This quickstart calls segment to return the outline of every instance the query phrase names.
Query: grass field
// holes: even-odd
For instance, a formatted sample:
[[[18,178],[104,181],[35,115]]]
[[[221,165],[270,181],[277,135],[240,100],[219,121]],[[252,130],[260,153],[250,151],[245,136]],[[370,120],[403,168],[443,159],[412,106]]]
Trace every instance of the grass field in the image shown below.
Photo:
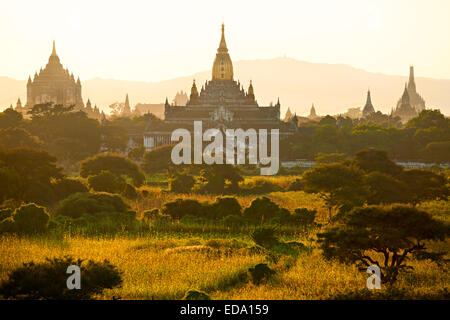
[[[123,272],[123,287],[105,291],[98,299],[181,299],[187,290],[195,288],[206,292],[214,299],[326,299],[345,292],[363,290],[366,286],[367,274],[354,267],[323,259],[314,241],[316,230],[309,232],[292,232],[292,228],[280,229],[282,240],[294,240],[304,243],[310,250],[294,255],[281,255],[274,261],[264,252],[256,250],[249,235],[250,229],[243,229],[238,232],[220,232],[217,226],[185,227],[181,229],[175,225],[170,228],[137,233],[93,236],[62,234],[51,234],[43,236],[23,237],[12,235],[3,235],[0,239],[0,281],[6,280],[10,271],[26,262],[42,262],[47,258],[69,256],[100,261],[107,259]],[[426,261],[411,261],[414,271],[399,278],[396,287],[405,290],[412,295],[440,295],[450,287],[450,275],[448,271]],[[266,195],[281,206],[291,210],[300,207],[319,210],[316,222],[327,224],[328,213],[319,197],[301,192],[276,192]],[[204,195],[178,195],[162,192],[156,188],[148,188],[148,197],[131,205],[140,212],[160,206],[165,202],[181,197],[194,198],[203,201],[214,201],[215,197]],[[278,273],[267,282],[257,285],[251,282],[248,275],[248,268],[262,262],[267,263]],[[449,220],[449,202],[435,201],[421,204],[421,207],[440,219]],[[246,208],[256,196],[244,196],[238,198],[242,206]],[[448,242],[432,244],[436,248],[448,247]]]

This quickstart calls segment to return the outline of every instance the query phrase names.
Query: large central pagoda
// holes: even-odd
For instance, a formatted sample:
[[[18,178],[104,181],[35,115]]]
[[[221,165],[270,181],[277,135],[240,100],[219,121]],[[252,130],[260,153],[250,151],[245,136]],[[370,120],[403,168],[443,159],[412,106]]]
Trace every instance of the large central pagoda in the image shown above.
[[[279,129],[280,137],[293,134],[297,129],[297,124],[294,120],[287,123],[280,120],[280,105],[279,101],[273,106],[259,106],[255,98],[253,86],[251,80],[247,92],[239,82],[234,80],[233,64],[229,54],[225,39],[224,25],[222,24],[221,40],[215,57],[212,69],[212,80],[205,82],[199,90],[194,79],[189,99],[185,106],[178,106],[169,104],[167,98],[165,104],[164,121],[150,121],[144,137],[144,145],[148,151],[161,145],[169,144],[172,131],[179,128],[183,128],[193,131],[193,121],[202,121],[204,129],[215,128],[222,130],[241,128],[245,130],[252,128],[256,130],[261,129]]]

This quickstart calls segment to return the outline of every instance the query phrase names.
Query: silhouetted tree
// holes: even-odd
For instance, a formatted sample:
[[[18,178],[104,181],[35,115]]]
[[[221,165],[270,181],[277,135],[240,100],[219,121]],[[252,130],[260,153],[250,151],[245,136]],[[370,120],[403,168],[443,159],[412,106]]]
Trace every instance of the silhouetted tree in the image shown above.
[[[328,258],[334,258],[347,263],[356,263],[364,269],[371,265],[376,265],[380,267],[382,281],[391,284],[396,281],[399,272],[408,268],[406,264],[412,253],[425,251],[427,242],[437,240],[443,241],[449,236],[449,228],[440,221],[434,219],[427,213],[412,207],[402,206],[386,207],[373,206],[364,208],[357,208],[345,216],[342,223],[318,235],[319,242],[324,256]]]

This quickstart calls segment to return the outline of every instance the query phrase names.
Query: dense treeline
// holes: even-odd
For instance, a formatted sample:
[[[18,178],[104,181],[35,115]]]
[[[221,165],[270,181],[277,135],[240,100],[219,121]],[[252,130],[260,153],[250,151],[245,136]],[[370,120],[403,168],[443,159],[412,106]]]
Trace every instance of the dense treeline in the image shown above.
[[[352,156],[359,150],[369,147],[386,150],[392,159],[401,160],[414,160],[441,163],[450,162],[450,119],[446,118],[439,110],[423,110],[418,117],[412,119],[402,127],[391,118],[377,113],[365,120],[353,120],[349,118],[327,116],[315,123],[311,123],[300,126],[296,134],[281,142],[282,156],[286,159],[314,159],[318,153],[342,153]]]

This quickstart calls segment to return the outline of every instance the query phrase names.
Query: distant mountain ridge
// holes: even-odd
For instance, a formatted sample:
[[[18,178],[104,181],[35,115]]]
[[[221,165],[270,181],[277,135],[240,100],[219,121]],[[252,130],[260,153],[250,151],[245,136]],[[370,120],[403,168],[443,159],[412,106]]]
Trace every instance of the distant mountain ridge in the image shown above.
[[[248,60],[234,62],[235,80],[239,79],[246,91],[251,79],[259,105],[268,105],[271,101],[276,102],[279,96],[281,104],[281,111],[283,116],[288,107],[299,115],[307,115],[313,102],[319,115],[343,113],[350,107],[364,107],[367,90],[371,90],[373,104],[376,111],[389,112],[395,106],[402,93],[409,76],[409,65],[405,65],[405,75],[387,75],[379,73],[373,73],[342,64],[328,64],[304,62],[289,58],[276,58],[272,59]],[[199,89],[205,81],[211,79],[211,71],[205,71],[188,76],[157,82],[132,81],[96,78],[82,81],[82,93],[85,104],[88,98],[101,109],[108,113],[108,106],[117,101],[124,101],[127,92],[131,102],[132,107],[138,103],[162,103],[167,96],[170,102],[179,90],[187,91],[188,95],[194,78]],[[417,91],[425,100],[427,108],[439,108],[446,115],[450,115],[450,79],[437,79],[420,77],[420,69],[415,68]],[[21,97],[22,104],[26,104],[26,81],[13,79],[6,77],[0,77],[0,109],[7,107],[12,103],[14,107],[18,97]]]

